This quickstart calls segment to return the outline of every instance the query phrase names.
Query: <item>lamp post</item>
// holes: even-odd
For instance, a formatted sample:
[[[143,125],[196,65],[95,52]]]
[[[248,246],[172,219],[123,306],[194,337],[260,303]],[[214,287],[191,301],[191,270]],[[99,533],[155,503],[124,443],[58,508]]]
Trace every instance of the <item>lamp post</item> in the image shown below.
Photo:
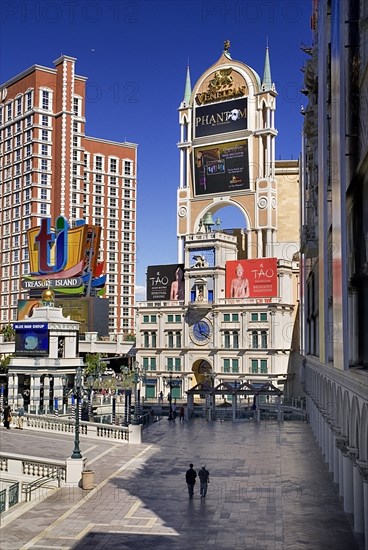
[[[79,444],[80,422],[79,417],[79,413],[80,403],[82,392],[81,393],[82,383],[82,371],[81,367],[78,367],[75,374],[73,391],[74,397],[76,401],[75,416],[75,425],[74,444],[74,448],[73,452],[71,456],[72,459],[79,459],[83,457],[80,451]]]
[[[0,413],[4,412],[3,411],[4,395],[4,384],[1,384],[0,389]]]
[[[173,376],[171,372],[170,371],[169,376],[167,381],[167,377],[164,376],[163,379],[165,384],[169,389],[168,402],[169,400],[169,420],[173,420],[172,399],[172,389],[173,387],[177,387],[177,383],[176,383],[179,379],[181,377],[177,376],[177,380],[173,382]]]
[[[88,417],[89,421],[93,420],[92,409],[93,392],[94,382],[94,377],[92,374],[87,377],[87,385],[89,390],[88,403]]]
[[[134,378],[133,377],[134,384],[134,388],[135,402],[133,419],[132,424],[140,424],[140,390],[138,389],[138,385],[139,381],[145,382],[146,378],[145,373],[145,369],[140,369],[139,364],[136,360],[133,364]]]

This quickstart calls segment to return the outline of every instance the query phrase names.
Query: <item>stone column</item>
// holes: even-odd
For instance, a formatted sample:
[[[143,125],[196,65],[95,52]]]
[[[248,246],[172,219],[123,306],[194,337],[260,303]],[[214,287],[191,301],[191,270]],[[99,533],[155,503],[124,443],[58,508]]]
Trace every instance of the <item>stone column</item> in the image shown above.
[[[49,405],[50,391],[50,379],[49,375],[45,375],[44,378],[44,382],[43,387],[44,385],[43,399],[43,403],[44,413],[47,414],[51,411],[49,411],[50,407]]]
[[[344,511],[347,513],[354,513],[354,504],[353,481],[353,464],[350,455],[347,453],[343,455],[343,499]]]
[[[40,376],[38,375],[32,375],[31,377],[30,394],[30,412],[37,414],[39,414],[40,404]]]
[[[347,437],[340,435],[336,435],[336,445],[338,450],[339,472],[339,494],[342,498],[344,495],[344,462],[343,458],[347,451]]]
[[[353,466],[353,488],[354,510],[354,531],[357,533],[364,533],[364,501],[363,482],[363,478],[361,474],[361,471],[356,461]]]

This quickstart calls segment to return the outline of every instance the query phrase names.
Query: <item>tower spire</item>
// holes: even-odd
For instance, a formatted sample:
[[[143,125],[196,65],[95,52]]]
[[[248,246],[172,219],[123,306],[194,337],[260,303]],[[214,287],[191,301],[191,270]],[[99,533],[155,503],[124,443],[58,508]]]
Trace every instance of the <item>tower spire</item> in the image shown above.
[[[188,105],[189,105],[192,90],[191,85],[190,72],[189,63],[189,59],[188,62],[187,71],[186,75],[185,88],[184,95],[183,104]]]
[[[269,56],[268,39],[267,42],[265,58],[264,71],[262,85],[262,90],[264,91],[268,91],[272,89],[272,84],[271,73]]]

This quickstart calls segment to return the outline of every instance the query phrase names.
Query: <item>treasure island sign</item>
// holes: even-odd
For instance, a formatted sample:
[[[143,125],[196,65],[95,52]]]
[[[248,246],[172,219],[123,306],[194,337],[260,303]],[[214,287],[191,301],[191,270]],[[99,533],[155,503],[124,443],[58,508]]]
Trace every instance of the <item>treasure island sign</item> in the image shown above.
[[[29,291],[30,296],[36,297],[41,295],[44,288],[52,288],[56,294],[62,295],[91,296],[97,296],[104,292],[106,275],[102,275],[103,267],[103,262],[98,262],[101,228],[97,226],[86,224],[84,220],[77,220],[75,227],[70,227],[67,219],[63,216],[59,216],[56,221],[55,227],[51,228],[51,218],[42,218],[40,227],[33,227],[27,231],[30,269],[30,274],[22,277],[22,287]]]

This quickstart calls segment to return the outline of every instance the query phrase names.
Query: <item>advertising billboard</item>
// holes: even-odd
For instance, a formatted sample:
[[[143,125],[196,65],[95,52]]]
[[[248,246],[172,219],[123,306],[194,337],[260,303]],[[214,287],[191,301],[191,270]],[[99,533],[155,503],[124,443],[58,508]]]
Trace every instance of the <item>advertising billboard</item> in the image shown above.
[[[194,163],[194,174],[195,194],[200,195],[229,192],[249,189],[249,165],[248,144],[247,139],[235,142],[228,142],[223,144],[195,148],[193,161]]]
[[[26,322],[24,323],[14,323],[13,327],[15,331],[15,355],[20,356],[48,356],[49,352],[49,340],[48,323],[34,323]]]
[[[232,260],[226,262],[226,299],[232,299],[259,298],[275,297],[278,295],[277,280],[277,258],[258,258],[260,259],[240,260]]]
[[[247,129],[247,98],[240,99],[197,107],[195,111],[195,137],[201,137]]]
[[[171,264],[167,265],[149,266],[147,270],[147,301],[183,301],[185,296],[184,273],[184,264]]]

